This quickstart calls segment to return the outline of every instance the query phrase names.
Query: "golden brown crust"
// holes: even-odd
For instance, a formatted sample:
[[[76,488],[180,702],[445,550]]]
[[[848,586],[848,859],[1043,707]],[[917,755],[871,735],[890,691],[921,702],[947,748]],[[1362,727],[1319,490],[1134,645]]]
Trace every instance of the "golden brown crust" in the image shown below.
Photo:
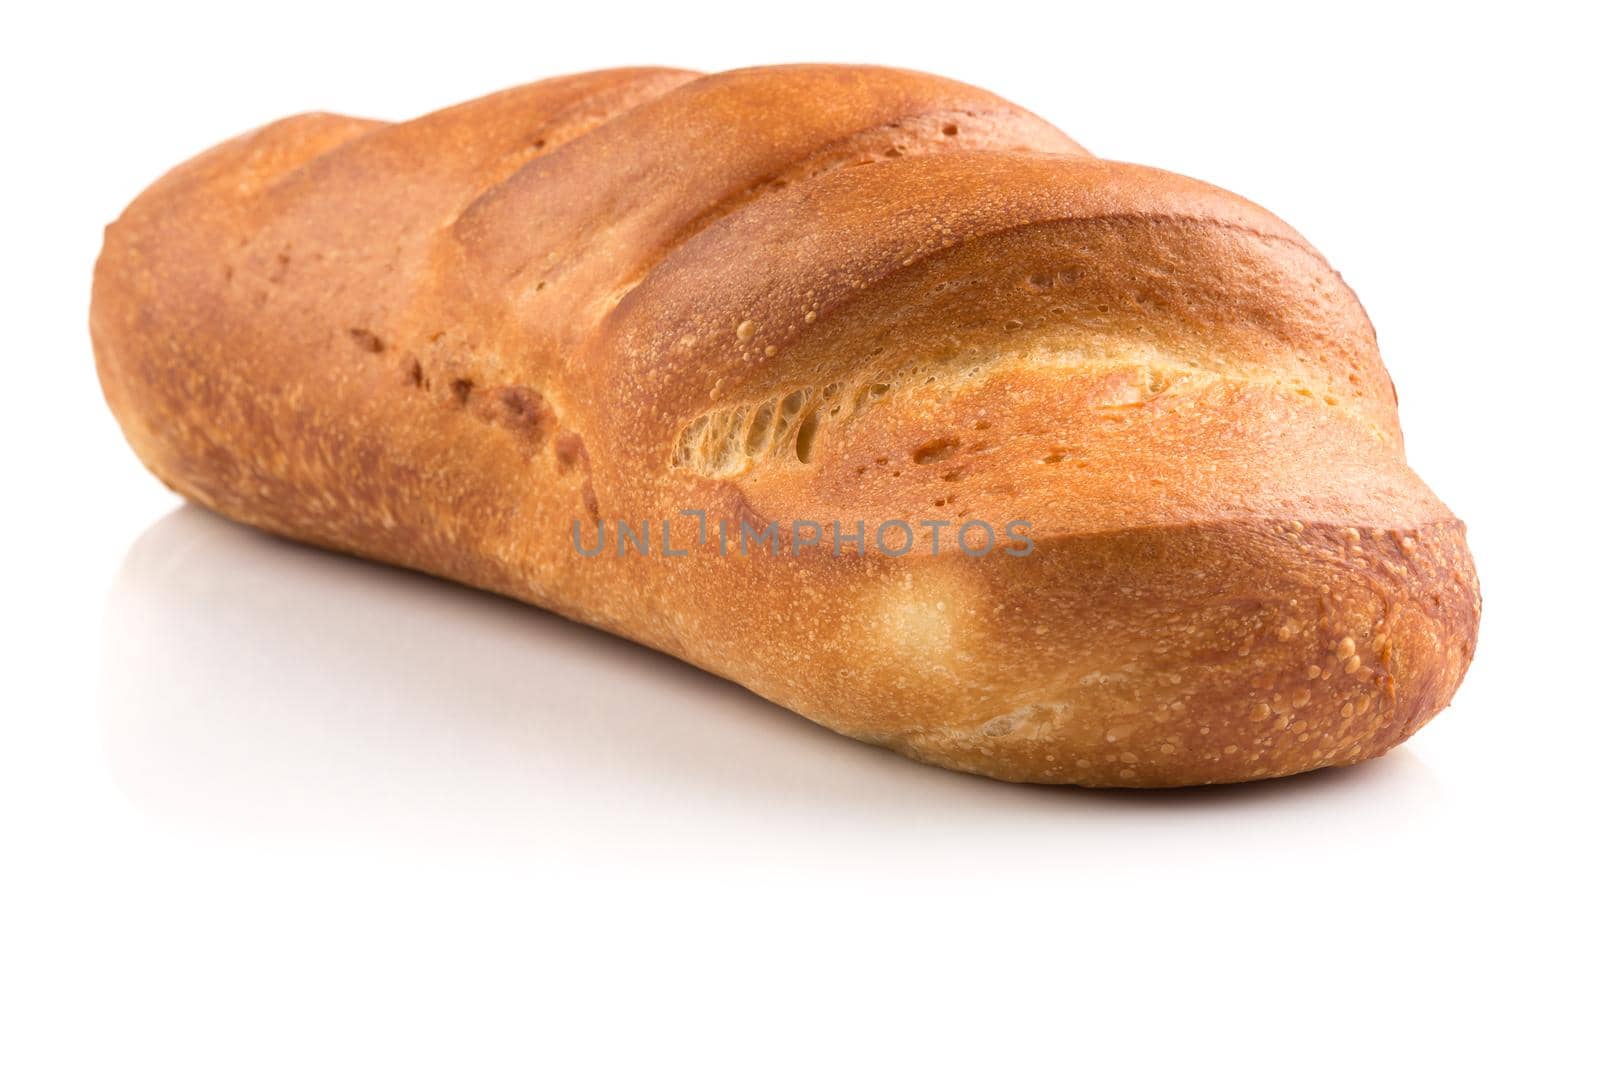
[[[1267,212],[1215,187],[1148,168],[1097,160],[1039,119],[979,89],[882,67],[776,67],[708,76],[658,69],[605,71],[536,83],[397,125],[313,114],[284,120],[211,150],[152,185],[109,230],[95,280],[91,327],[106,397],[145,464],[187,497],[254,526],[513,595],[679,655],[838,730],[946,766],[1019,781],[1155,787],[1279,775],[1378,756],[1448,703],[1472,655],[1480,601],[1461,526],[1406,466],[1392,389],[1361,305],[1306,240]],[[792,523],[964,522],[1029,522],[1031,555],[935,553],[924,537],[904,556],[794,548]],[[718,555],[713,543],[664,558],[659,530],[682,510],[786,531],[782,554]],[[620,520],[654,527],[651,556],[577,553]]]

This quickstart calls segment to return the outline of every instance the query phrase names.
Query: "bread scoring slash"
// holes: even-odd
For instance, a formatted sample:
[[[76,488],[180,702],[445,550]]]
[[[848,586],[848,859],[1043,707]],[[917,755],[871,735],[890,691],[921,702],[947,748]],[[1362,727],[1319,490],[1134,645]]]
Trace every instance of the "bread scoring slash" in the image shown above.
[[[609,70],[537,82],[398,124],[311,113],[278,121],[211,149],[158,180],[109,228],[94,280],[91,331],[105,397],[142,462],[184,497],[253,527],[512,596],[683,658],[842,733],[947,767],[1014,781],[1152,787],[1249,780],[1368,760],[1403,741],[1452,699],[1474,652],[1481,600],[1462,525],[1406,466],[1394,392],[1361,304],[1305,238],[1253,203],[1190,178],[1095,157],[1039,118],[984,91],[924,74],[870,67],[789,65],[704,76],[666,68]],[[676,552],[574,551],[607,530],[671,521],[673,541],[690,528],[779,530],[759,551],[719,551],[715,536],[687,537]],[[872,529],[946,530],[946,545],[810,542],[809,526]],[[1028,552],[953,550],[954,531],[1023,522]]]

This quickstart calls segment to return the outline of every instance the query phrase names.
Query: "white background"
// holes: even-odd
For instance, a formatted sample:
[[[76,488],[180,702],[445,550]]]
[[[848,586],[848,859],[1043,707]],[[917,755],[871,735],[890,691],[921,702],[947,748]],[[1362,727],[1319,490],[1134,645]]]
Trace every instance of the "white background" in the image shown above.
[[[1593,407],[1597,388],[1593,32],[1551,5],[1407,14],[1391,6],[1291,6],[749,3],[712,5],[370,4],[32,6],[6,15],[4,218],[4,677],[0,681],[0,1062],[135,1064],[584,1062],[620,1056],[823,1062],[1038,1059],[1085,1062],[1579,1060],[1593,1055],[1596,691]],[[85,323],[101,226],[162,170],[219,140],[279,115],[315,108],[398,119],[544,75],[639,62],[716,69],[800,59],[914,66],[985,86],[1049,118],[1095,152],[1205,177],[1269,206],[1317,243],[1363,297],[1398,387],[1411,462],[1468,524],[1486,601],[1479,655],[1455,704],[1401,752],[1355,769],[1232,789],[1140,795],[1012,787],[922,767],[844,740],[675,662],[506,601],[266,539],[181,506],[135,462],[99,398]]]

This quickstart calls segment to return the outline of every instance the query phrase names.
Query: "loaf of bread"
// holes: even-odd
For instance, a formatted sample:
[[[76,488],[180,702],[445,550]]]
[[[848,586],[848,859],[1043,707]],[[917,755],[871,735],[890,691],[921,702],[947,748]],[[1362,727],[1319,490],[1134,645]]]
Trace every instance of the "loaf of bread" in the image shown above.
[[[1152,168],[1098,160],[1039,118],[984,91],[923,74],[867,67],[793,65],[705,76],[669,69],[612,70],[546,80],[397,124],[315,113],[287,118],[220,145],[166,174],[109,227],[93,283],[92,334],[104,394],[141,461],[187,499],[260,529],[519,598],[690,661],[841,733],[943,766],[1015,781],[1152,787],[1259,779],[1369,759],[1403,741],[1451,699],[1473,654],[1481,601],[1462,526],[1406,465],[1393,389],[1361,305],[1315,249],[1271,213],[1217,188]]]

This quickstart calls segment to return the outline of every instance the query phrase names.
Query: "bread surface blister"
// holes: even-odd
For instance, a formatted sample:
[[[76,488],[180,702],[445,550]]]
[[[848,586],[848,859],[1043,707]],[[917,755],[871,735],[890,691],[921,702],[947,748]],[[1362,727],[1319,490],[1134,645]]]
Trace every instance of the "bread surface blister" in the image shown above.
[[[185,498],[254,527],[516,597],[680,657],[839,732],[945,767],[1016,781],[1150,788],[1274,777],[1373,758],[1402,742],[1451,700],[1473,655],[1481,600],[1462,525],[1406,465],[1394,392],[1361,304],[1305,238],[1259,207],[1213,186],[1148,167],[1099,160],[1039,118],[986,92],[932,76],[884,68],[798,65],[702,75],[667,69],[608,70],[537,82],[396,125],[319,113],[286,118],[211,149],[156,181],[109,229],[95,275],[91,330],[105,396],[141,461]],[[741,529],[777,534],[740,545]]]

